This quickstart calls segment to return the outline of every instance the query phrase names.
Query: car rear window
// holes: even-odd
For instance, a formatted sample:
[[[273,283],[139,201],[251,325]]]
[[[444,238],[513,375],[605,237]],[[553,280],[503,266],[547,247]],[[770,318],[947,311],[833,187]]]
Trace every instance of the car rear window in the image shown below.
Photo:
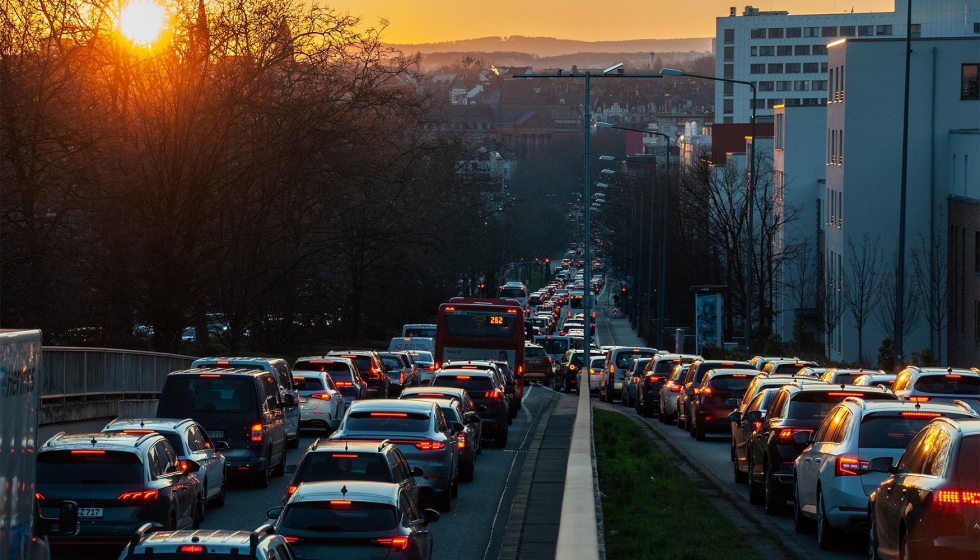
[[[73,484],[77,485],[96,484],[142,484],[144,480],[144,469],[138,455],[132,452],[89,449],[65,450],[49,451],[39,454],[37,461],[37,482],[47,484]]]
[[[870,391],[866,393],[851,391],[804,391],[793,396],[787,414],[788,418],[803,420],[814,420],[823,419],[835,405],[847,397],[854,396],[867,400],[894,400],[895,398],[892,394],[879,391]]]
[[[251,376],[223,375],[214,377],[209,374],[202,375],[178,375],[168,377],[161,399],[163,409],[170,413],[180,414],[180,417],[191,416],[195,413],[242,413],[252,411],[255,406],[255,383]]]
[[[652,373],[663,374],[668,374],[672,371],[676,364],[670,360],[659,360],[655,365],[653,369]]]
[[[543,348],[527,347],[525,349],[525,357],[542,357],[546,355],[546,353]]]
[[[916,392],[935,394],[968,395],[980,396],[980,377],[969,375],[947,374],[940,374],[938,375],[923,375],[916,380],[913,387]]]
[[[636,360],[640,358],[650,358],[657,354],[650,351],[639,351],[635,352],[625,351],[625,352],[616,352],[616,359],[615,363],[617,368],[626,369]]]
[[[941,415],[934,413],[915,411],[909,411],[905,413],[883,413],[867,415],[862,419],[859,440],[859,448],[872,448],[905,449],[919,431],[924,427],[934,418]],[[946,414],[942,416],[953,418],[969,418],[964,414]]]
[[[325,372],[329,373],[332,377],[336,378],[338,374],[347,374],[346,378],[350,378],[350,369],[347,363],[328,360],[301,360],[296,362],[293,368],[293,372],[300,371]]]
[[[302,465],[298,474],[297,481],[304,482],[343,480],[393,482],[392,476],[385,457],[380,453],[332,452],[316,452],[308,454]]]
[[[392,411],[364,411],[348,413],[346,424],[349,431],[404,432],[415,432],[420,433],[428,431],[430,424],[429,414]]]
[[[318,502],[302,502],[289,504],[284,511],[281,526],[293,530],[325,533],[374,532],[394,530],[397,524],[396,510],[392,505],[364,502],[357,502],[346,500],[334,500]]]
[[[724,375],[713,377],[710,381],[708,385],[714,389],[718,390],[735,391],[745,391],[749,385],[754,376],[750,376],[745,374],[735,374],[733,375]]]
[[[804,364],[786,363],[788,364],[781,364],[775,367],[773,373],[776,374],[794,374],[804,367],[808,367]]]
[[[370,370],[372,361],[369,357],[363,356],[344,355],[343,357],[351,361],[362,375],[362,376],[366,375]]]
[[[541,340],[538,342],[544,349],[547,354],[564,354],[569,348],[569,341],[566,339],[552,339],[548,340]]]
[[[294,381],[298,391],[315,391],[324,389],[323,383],[319,378],[311,377],[294,376]]]
[[[869,375],[865,372],[855,372],[851,373],[838,373],[834,375],[832,382],[834,384],[852,384],[854,380],[864,375]]]
[[[957,475],[963,482],[970,483],[972,488],[977,488],[980,484],[980,469],[977,469],[977,457],[980,457],[980,435],[970,435],[962,438],[959,448],[955,470]]]
[[[434,386],[445,386],[465,389],[472,395],[480,395],[486,392],[493,391],[495,388],[492,381],[489,377],[481,376],[451,375],[441,375],[434,377],[431,384]]]

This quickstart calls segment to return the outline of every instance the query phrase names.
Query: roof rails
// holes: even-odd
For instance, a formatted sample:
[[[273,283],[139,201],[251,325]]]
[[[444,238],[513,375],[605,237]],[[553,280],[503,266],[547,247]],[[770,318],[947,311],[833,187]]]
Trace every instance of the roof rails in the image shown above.
[[[259,539],[262,536],[275,534],[273,526],[267,523],[261,526],[251,533],[249,537],[250,557],[255,558]]]
[[[62,438],[67,435],[65,431],[62,431],[57,433],[48,439],[42,446],[42,447],[48,445],[48,444],[61,439]]]
[[[317,438],[311,446],[311,448],[310,449],[314,451],[316,450],[321,440],[321,438]]]
[[[954,399],[951,404],[959,407],[968,413],[976,413],[970,405],[966,402],[960,399]]]
[[[842,402],[852,402],[855,404],[860,406],[862,410],[867,410],[867,404],[865,400],[854,396],[850,396],[845,398]]]
[[[378,450],[379,452],[383,449],[385,445],[389,445],[392,443],[390,439],[385,439],[380,442],[378,446]]]
[[[136,530],[131,539],[129,545],[129,554],[131,555],[135,552],[135,548],[146,534],[152,531],[152,524],[148,523],[145,523]]]

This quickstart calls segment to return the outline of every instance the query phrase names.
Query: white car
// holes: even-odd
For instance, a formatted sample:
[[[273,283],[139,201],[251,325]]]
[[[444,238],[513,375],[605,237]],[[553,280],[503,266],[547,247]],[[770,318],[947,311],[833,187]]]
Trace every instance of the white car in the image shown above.
[[[589,390],[593,393],[598,393],[600,381],[605,361],[605,355],[595,357],[590,357],[591,362],[589,372]]]
[[[300,427],[307,427],[323,429],[330,432],[329,421],[336,419],[341,419],[346,409],[345,399],[328,373],[324,372],[316,372],[298,371],[293,373],[299,394],[300,410]]]
[[[934,418],[941,416],[960,419],[979,417],[966,403],[948,404],[935,404],[894,401],[868,401],[855,397],[849,397],[833,408],[809,439],[810,445],[796,458],[794,468],[794,526],[798,532],[808,531],[815,521],[818,544],[822,549],[831,548],[840,542],[839,533],[846,529],[866,531],[869,496],[890,474],[870,471],[869,460],[887,456],[897,460],[918,432]]]

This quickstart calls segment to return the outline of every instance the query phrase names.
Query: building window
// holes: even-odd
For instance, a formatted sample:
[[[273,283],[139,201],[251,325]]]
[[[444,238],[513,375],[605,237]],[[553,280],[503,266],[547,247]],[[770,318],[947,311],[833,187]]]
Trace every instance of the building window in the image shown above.
[[[792,81],[776,81],[776,91],[792,91]]]
[[[724,114],[733,114],[733,99],[723,99],[723,110]]]
[[[827,56],[827,45],[817,44],[819,45],[813,45],[811,51],[812,55],[816,56],[820,55],[821,56]]]
[[[723,77],[730,79],[734,77],[734,64],[725,64],[723,71]]]
[[[765,64],[750,64],[750,74],[765,74]]]
[[[750,30],[750,39],[756,39],[765,38],[765,34],[766,30],[764,29],[757,28]]]
[[[821,28],[821,37],[838,37],[838,31],[836,26],[826,26]]]
[[[777,56],[793,56],[793,45],[786,45],[784,46],[777,46]]]
[[[801,101],[803,106],[821,106],[826,105],[826,98],[805,98]]]
[[[775,46],[759,46],[759,56],[774,56],[775,52]]]
[[[768,99],[767,102],[767,108],[772,109],[777,105],[783,105],[783,99]]]
[[[810,56],[810,45],[796,45],[794,48],[795,56]]]
[[[802,29],[798,27],[794,28],[785,28],[785,38],[798,38],[802,36]]]
[[[801,63],[787,63],[785,66],[785,73],[801,73]]]
[[[963,64],[961,68],[961,99],[980,99],[980,89],[978,89],[978,70],[980,70],[980,64],[976,63],[970,64]]]
[[[827,80],[813,80],[811,86],[811,91],[827,91],[828,82]]]
[[[783,73],[783,64],[777,63],[772,64],[768,64],[768,74],[779,74]]]
[[[724,44],[728,45],[730,44],[734,44],[735,38],[735,29],[723,29],[724,39]]]
[[[976,34],[980,34],[980,22],[977,22],[973,23],[973,32]]]
[[[769,92],[774,91],[775,86],[775,82],[771,81],[762,81],[758,83],[758,90],[761,92]]]
[[[818,27],[807,27],[803,29],[803,37],[819,37],[820,28]]]
[[[820,73],[827,73],[828,69],[828,62],[824,62],[820,63]]]
[[[788,107],[796,107],[801,106],[801,100],[797,98],[793,98],[791,99],[786,99],[785,102],[785,106]]]
[[[754,46],[751,46],[750,49],[750,56],[753,57],[757,56],[758,54],[758,47]]]
[[[803,73],[818,73],[819,69],[819,63],[803,63]]]
[[[794,91],[809,91],[810,84],[808,80],[798,80],[794,82]]]
[[[858,26],[857,31],[857,36],[861,37],[862,36],[874,36],[874,25],[866,25],[864,26]]]
[[[770,39],[775,38],[784,38],[784,28],[769,28],[768,32],[768,36]]]
[[[876,30],[876,35],[881,36],[888,36],[892,35],[892,25],[877,25]]]
[[[734,62],[734,47],[729,47],[725,46],[724,49],[724,62]]]
[[[730,82],[724,82],[723,89],[724,93],[722,94],[725,96],[733,96],[734,84]]]
[[[852,37],[856,35],[856,26],[841,26],[840,29],[839,36],[844,37]]]
[[[910,37],[916,38],[921,36],[921,24],[910,24]]]

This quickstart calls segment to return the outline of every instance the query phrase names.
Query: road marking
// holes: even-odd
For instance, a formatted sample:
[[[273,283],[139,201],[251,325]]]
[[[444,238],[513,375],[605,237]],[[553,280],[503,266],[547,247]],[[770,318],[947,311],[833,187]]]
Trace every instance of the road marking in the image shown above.
[[[536,385],[532,384],[530,388],[529,388],[524,396],[521,401],[521,408],[525,411],[528,423],[530,423],[532,419],[531,413],[526,404],[524,398],[530,395]]]

